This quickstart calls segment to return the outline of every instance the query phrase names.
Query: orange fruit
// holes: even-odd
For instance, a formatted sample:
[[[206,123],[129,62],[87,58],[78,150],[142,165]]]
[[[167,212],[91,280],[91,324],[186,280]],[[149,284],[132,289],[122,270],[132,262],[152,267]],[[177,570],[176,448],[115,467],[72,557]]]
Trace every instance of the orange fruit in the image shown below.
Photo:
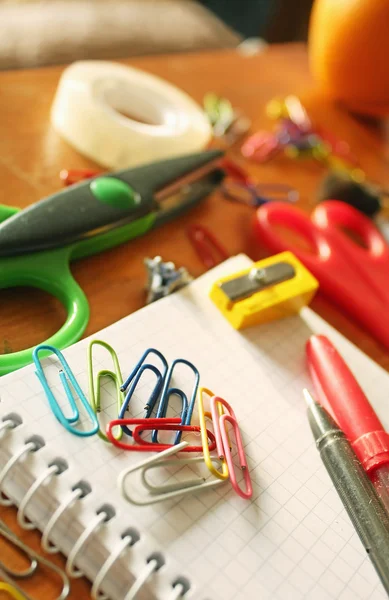
[[[327,94],[341,101],[351,109],[357,112],[373,115],[389,114],[389,70],[387,61],[389,56],[389,0],[316,0],[312,10],[309,34],[309,53],[311,70],[321,89]]]

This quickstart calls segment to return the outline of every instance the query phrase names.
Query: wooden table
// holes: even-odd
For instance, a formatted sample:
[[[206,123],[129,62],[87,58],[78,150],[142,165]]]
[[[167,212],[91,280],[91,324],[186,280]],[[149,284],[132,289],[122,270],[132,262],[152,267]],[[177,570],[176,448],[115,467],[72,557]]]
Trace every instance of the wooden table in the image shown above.
[[[369,178],[383,184],[388,184],[389,145],[385,130],[373,123],[354,118],[316,92],[309,73],[306,51],[302,45],[273,46],[261,55],[246,57],[232,51],[139,58],[124,62],[156,74],[181,87],[200,103],[206,91],[213,90],[226,97],[252,119],[252,131],[273,126],[265,114],[265,106],[272,97],[295,93],[301,98],[314,122],[334,132],[349,143]],[[255,260],[264,255],[264,250],[256,245],[251,235],[253,213],[251,209],[228,202],[217,192],[202,205],[189,214],[142,238],[97,256],[82,260],[73,265],[73,273],[90,300],[91,318],[85,335],[91,334],[141,307],[144,302],[145,271],[142,258],[159,254],[165,259],[187,267],[195,277],[205,271],[186,237],[185,228],[190,223],[202,223],[214,231],[231,255],[244,251]],[[24,207],[61,188],[59,169],[95,166],[65,143],[51,128],[49,117],[50,106],[63,67],[0,73],[0,112],[1,118],[0,153],[0,202]],[[64,311],[58,301],[34,289],[22,294],[20,289],[1,290],[0,331],[0,352],[15,351],[36,344],[55,332],[64,321]],[[247,163],[247,168],[259,182],[286,182],[296,187],[301,193],[301,205],[309,211],[315,204],[315,191],[324,171],[320,165],[281,158],[264,165]],[[389,368],[389,356],[373,339],[327,301],[319,293],[312,305],[315,310],[385,368]],[[43,600],[55,597],[55,590],[49,581],[42,580],[28,591]],[[72,583],[71,599],[89,598],[88,584],[83,580]],[[20,534],[14,520],[14,511],[1,509],[0,516]],[[22,535],[23,539],[38,549],[39,536],[34,534]],[[239,147],[230,149],[230,155],[239,158]]]

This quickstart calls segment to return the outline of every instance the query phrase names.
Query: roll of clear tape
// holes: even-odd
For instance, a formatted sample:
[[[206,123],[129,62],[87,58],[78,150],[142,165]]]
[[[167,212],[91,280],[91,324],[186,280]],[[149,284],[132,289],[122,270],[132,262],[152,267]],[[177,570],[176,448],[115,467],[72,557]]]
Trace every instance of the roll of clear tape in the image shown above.
[[[162,79],[137,69],[116,63],[104,61],[79,61],[66,68],[61,77],[52,106],[51,121],[55,130],[79,152],[108,169],[120,169],[203,150],[212,136],[208,120],[201,108],[185,93]]]

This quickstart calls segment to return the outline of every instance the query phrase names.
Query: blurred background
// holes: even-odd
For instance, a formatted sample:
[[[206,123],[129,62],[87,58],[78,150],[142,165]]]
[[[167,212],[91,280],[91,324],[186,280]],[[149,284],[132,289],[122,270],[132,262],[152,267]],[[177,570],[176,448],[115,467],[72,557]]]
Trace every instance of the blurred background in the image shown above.
[[[26,68],[65,63],[80,59],[109,59],[156,53],[177,52],[234,47],[247,38],[260,38],[270,43],[303,40],[307,38],[308,23],[313,0],[300,0],[296,3],[289,0],[0,0],[0,69]]]

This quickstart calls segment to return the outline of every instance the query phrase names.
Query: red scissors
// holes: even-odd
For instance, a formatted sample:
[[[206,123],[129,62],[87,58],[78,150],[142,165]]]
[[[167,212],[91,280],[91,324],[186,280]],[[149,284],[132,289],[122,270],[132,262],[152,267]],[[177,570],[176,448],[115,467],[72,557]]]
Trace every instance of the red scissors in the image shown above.
[[[297,208],[281,202],[268,203],[259,208],[256,213],[255,224],[256,233],[263,244],[273,251],[291,250],[318,280],[322,291],[363,326],[389,350],[389,324],[387,318],[387,313],[389,306],[389,249],[383,237],[370,219],[349,205],[334,199],[319,204],[310,217]],[[308,241],[313,251],[306,250],[299,245],[288,241],[288,230]],[[358,245],[343,229],[362,240],[363,246]]]

